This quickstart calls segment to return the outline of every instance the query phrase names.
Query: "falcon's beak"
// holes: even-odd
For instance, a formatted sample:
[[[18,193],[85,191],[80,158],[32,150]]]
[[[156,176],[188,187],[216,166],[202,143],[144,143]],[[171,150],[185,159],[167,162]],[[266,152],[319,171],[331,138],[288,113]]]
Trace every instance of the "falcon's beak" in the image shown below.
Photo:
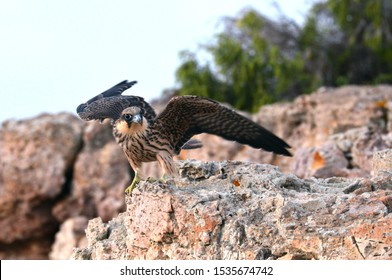
[[[143,119],[141,115],[139,114],[135,115],[134,115],[132,119],[132,122],[137,123],[141,125],[143,123]]]

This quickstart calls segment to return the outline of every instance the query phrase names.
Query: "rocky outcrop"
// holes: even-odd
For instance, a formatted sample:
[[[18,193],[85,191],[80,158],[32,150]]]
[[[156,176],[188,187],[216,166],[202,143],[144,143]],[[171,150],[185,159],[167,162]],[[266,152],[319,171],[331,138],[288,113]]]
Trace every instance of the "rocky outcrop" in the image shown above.
[[[386,149],[388,150],[379,151],[374,153],[372,162],[373,164],[373,171],[372,169],[373,176],[388,176],[392,175],[392,149]]]
[[[392,147],[392,133],[387,134],[383,133],[379,130],[365,127],[350,129],[345,132],[332,135],[324,143],[317,147],[302,147],[297,150],[293,162],[293,173],[303,178],[311,177],[326,178],[335,176],[344,177],[370,177],[372,169],[372,160],[374,152],[384,150]]]
[[[1,167],[0,180],[0,259],[47,259],[50,251],[52,258],[69,258],[73,247],[69,245],[70,235],[75,237],[74,245],[77,246],[84,237],[77,232],[70,234],[72,226],[67,225],[71,219],[86,220],[99,216],[106,221],[125,210],[124,189],[130,181],[131,173],[129,165],[121,150],[114,141],[109,124],[86,123],[69,114],[60,114],[56,115],[43,115],[26,121],[8,121],[3,124],[0,134]],[[79,220],[75,228],[84,232],[80,228],[82,224]],[[62,234],[65,230],[69,234]]]
[[[185,161],[180,163],[181,178],[167,184],[142,182],[127,201],[127,211],[106,224],[99,218],[90,221],[86,231],[88,242],[87,248],[74,249],[73,259],[392,259],[392,175],[373,180],[336,178],[324,179],[300,179],[293,175],[281,173],[278,168],[269,165],[245,163],[236,161],[214,162]]]
[[[124,197],[124,188],[131,183],[131,170],[127,160],[122,151],[114,141],[109,122],[103,125],[93,122],[85,124],[84,132],[82,137],[84,145],[77,157],[74,166],[72,186],[69,195],[58,201],[53,208],[53,214],[60,223],[71,217],[83,216],[90,218],[100,216],[105,222],[119,213],[125,210]]]
[[[68,219],[61,224],[60,230],[56,233],[55,240],[53,244],[52,249],[49,255],[50,259],[54,259],[61,260],[69,259],[71,253],[75,247],[82,247],[87,246],[87,240],[85,236],[85,230],[87,226],[88,222],[87,218],[83,216],[76,216]]]
[[[392,87],[388,86],[366,87],[368,86],[345,86],[336,89],[330,88],[321,88],[317,91],[309,95],[303,95],[297,98],[291,103],[281,104],[277,104],[261,107],[259,112],[256,116],[256,120],[263,123],[280,135],[285,139],[290,139],[290,143],[295,147],[302,146],[317,146],[324,143],[328,139],[330,135],[345,132],[350,129],[362,127],[366,125],[376,126],[385,132],[391,131],[392,125],[390,116],[392,111]]]
[[[108,123],[84,122],[69,114],[45,115],[21,121],[10,120],[2,123],[0,134],[0,259],[64,259],[71,257],[73,246],[85,247],[87,240],[83,232],[88,220],[99,217],[104,228],[113,224],[126,226],[121,220],[127,218],[130,200],[126,200],[123,191],[130,182],[132,174],[123,152],[115,143]],[[385,86],[371,87],[357,87],[353,86],[336,89],[322,89],[310,95],[302,96],[290,103],[281,103],[262,107],[256,115],[250,116],[286,140],[293,148],[294,158],[279,157],[210,135],[198,135],[205,146],[201,149],[183,152],[177,159],[197,159],[205,161],[223,161],[227,160],[274,164],[286,173],[292,173],[291,177],[296,182],[308,182],[313,177],[330,179],[334,176],[344,177],[339,188],[348,187],[354,180],[387,189],[387,178],[390,174],[390,152],[381,152],[392,148],[392,87]],[[174,192],[164,195],[182,195],[180,191],[195,189],[192,180],[183,179],[184,187],[178,190],[169,184],[164,190]],[[130,229],[119,226],[115,231],[110,231],[110,235],[102,245],[101,251],[110,251],[109,245],[115,233]],[[149,176],[160,176],[160,170],[155,163],[145,165],[144,172]],[[217,187],[207,185],[210,179],[194,179],[206,183],[203,193],[210,187],[218,192]],[[235,179],[230,186],[223,186],[222,192],[231,187],[238,192],[243,186],[237,189]],[[116,242],[113,248],[122,252],[124,244]],[[267,173],[280,172],[270,167],[263,167]],[[147,185],[142,189],[158,188],[158,185]],[[225,200],[222,205],[229,207],[231,200]],[[260,194],[265,192],[259,187],[254,191]],[[89,243],[91,248],[95,237],[91,236]],[[147,257],[142,249],[140,258]],[[158,252],[150,251],[149,258]],[[126,258],[136,256],[128,252]],[[276,252],[275,258],[283,257]],[[211,163],[212,167],[222,163]],[[246,162],[244,168],[251,166]],[[125,237],[117,235],[123,241]],[[389,197],[384,202],[388,205]],[[112,220],[115,216],[120,220]]]
[[[82,144],[82,123],[75,117],[68,114],[60,114],[56,115],[44,115],[27,121],[9,121],[4,123],[0,132],[0,241],[0,258],[23,258],[46,259],[54,236],[58,228],[58,223],[51,213],[56,198],[64,195],[69,188],[72,180],[72,170],[74,163]]]

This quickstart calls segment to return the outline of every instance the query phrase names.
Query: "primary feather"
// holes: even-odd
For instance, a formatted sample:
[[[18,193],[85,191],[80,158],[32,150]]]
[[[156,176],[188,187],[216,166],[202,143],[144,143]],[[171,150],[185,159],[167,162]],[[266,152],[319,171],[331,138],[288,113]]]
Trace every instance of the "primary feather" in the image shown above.
[[[78,115],[84,120],[102,120],[108,118],[114,122],[120,118],[121,114],[124,109],[132,106],[136,106],[144,109],[144,116],[151,124],[156,116],[154,109],[141,97],[131,95],[127,96],[121,95],[124,91],[128,89],[138,82],[135,81],[129,82],[125,80],[100,94],[92,98],[85,103],[79,105],[76,110]]]

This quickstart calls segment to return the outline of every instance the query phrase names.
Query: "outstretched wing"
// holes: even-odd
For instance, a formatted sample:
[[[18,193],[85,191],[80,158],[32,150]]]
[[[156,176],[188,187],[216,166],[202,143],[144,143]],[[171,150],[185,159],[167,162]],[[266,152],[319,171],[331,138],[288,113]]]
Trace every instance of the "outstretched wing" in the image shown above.
[[[149,122],[151,125],[156,116],[155,112],[151,106],[141,97],[133,96],[126,96],[120,95],[125,91],[138,82],[135,81],[129,82],[125,80],[100,94],[92,98],[85,103],[79,105],[76,110],[79,116],[84,120],[101,120],[109,118],[115,121],[120,117],[123,110],[128,107],[132,106],[136,106],[144,109],[144,116]]]
[[[202,133],[208,133],[217,135],[226,139],[249,145],[255,148],[259,148],[279,154],[290,156],[292,155],[287,149],[291,147],[284,141],[266,129],[243,116],[213,100],[203,98],[196,96],[180,96],[178,97],[173,97],[166,108],[156,119],[154,125],[157,131],[168,132],[163,134],[163,137],[168,137],[170,142],[175,144],[175,150],[178,152],[183,144],[187,141],[194,135]]]
[[[114,86],[91,99],[86,102],[86,104],[90,104],[96,100],[108,97],[121,95],[124,91],[128,89],[137,83],[137,81],[133,81],[129,82],[126,80],[123,81],[119,83]]]

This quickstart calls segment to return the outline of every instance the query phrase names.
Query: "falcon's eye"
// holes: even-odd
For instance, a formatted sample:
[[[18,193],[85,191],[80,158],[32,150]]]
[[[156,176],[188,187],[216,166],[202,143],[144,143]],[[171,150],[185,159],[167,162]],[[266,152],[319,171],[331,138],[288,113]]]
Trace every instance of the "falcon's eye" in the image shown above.
[[[125,120],[128,121],[132,120],[132,116],[129,114],[125,114],[124,117]]]

